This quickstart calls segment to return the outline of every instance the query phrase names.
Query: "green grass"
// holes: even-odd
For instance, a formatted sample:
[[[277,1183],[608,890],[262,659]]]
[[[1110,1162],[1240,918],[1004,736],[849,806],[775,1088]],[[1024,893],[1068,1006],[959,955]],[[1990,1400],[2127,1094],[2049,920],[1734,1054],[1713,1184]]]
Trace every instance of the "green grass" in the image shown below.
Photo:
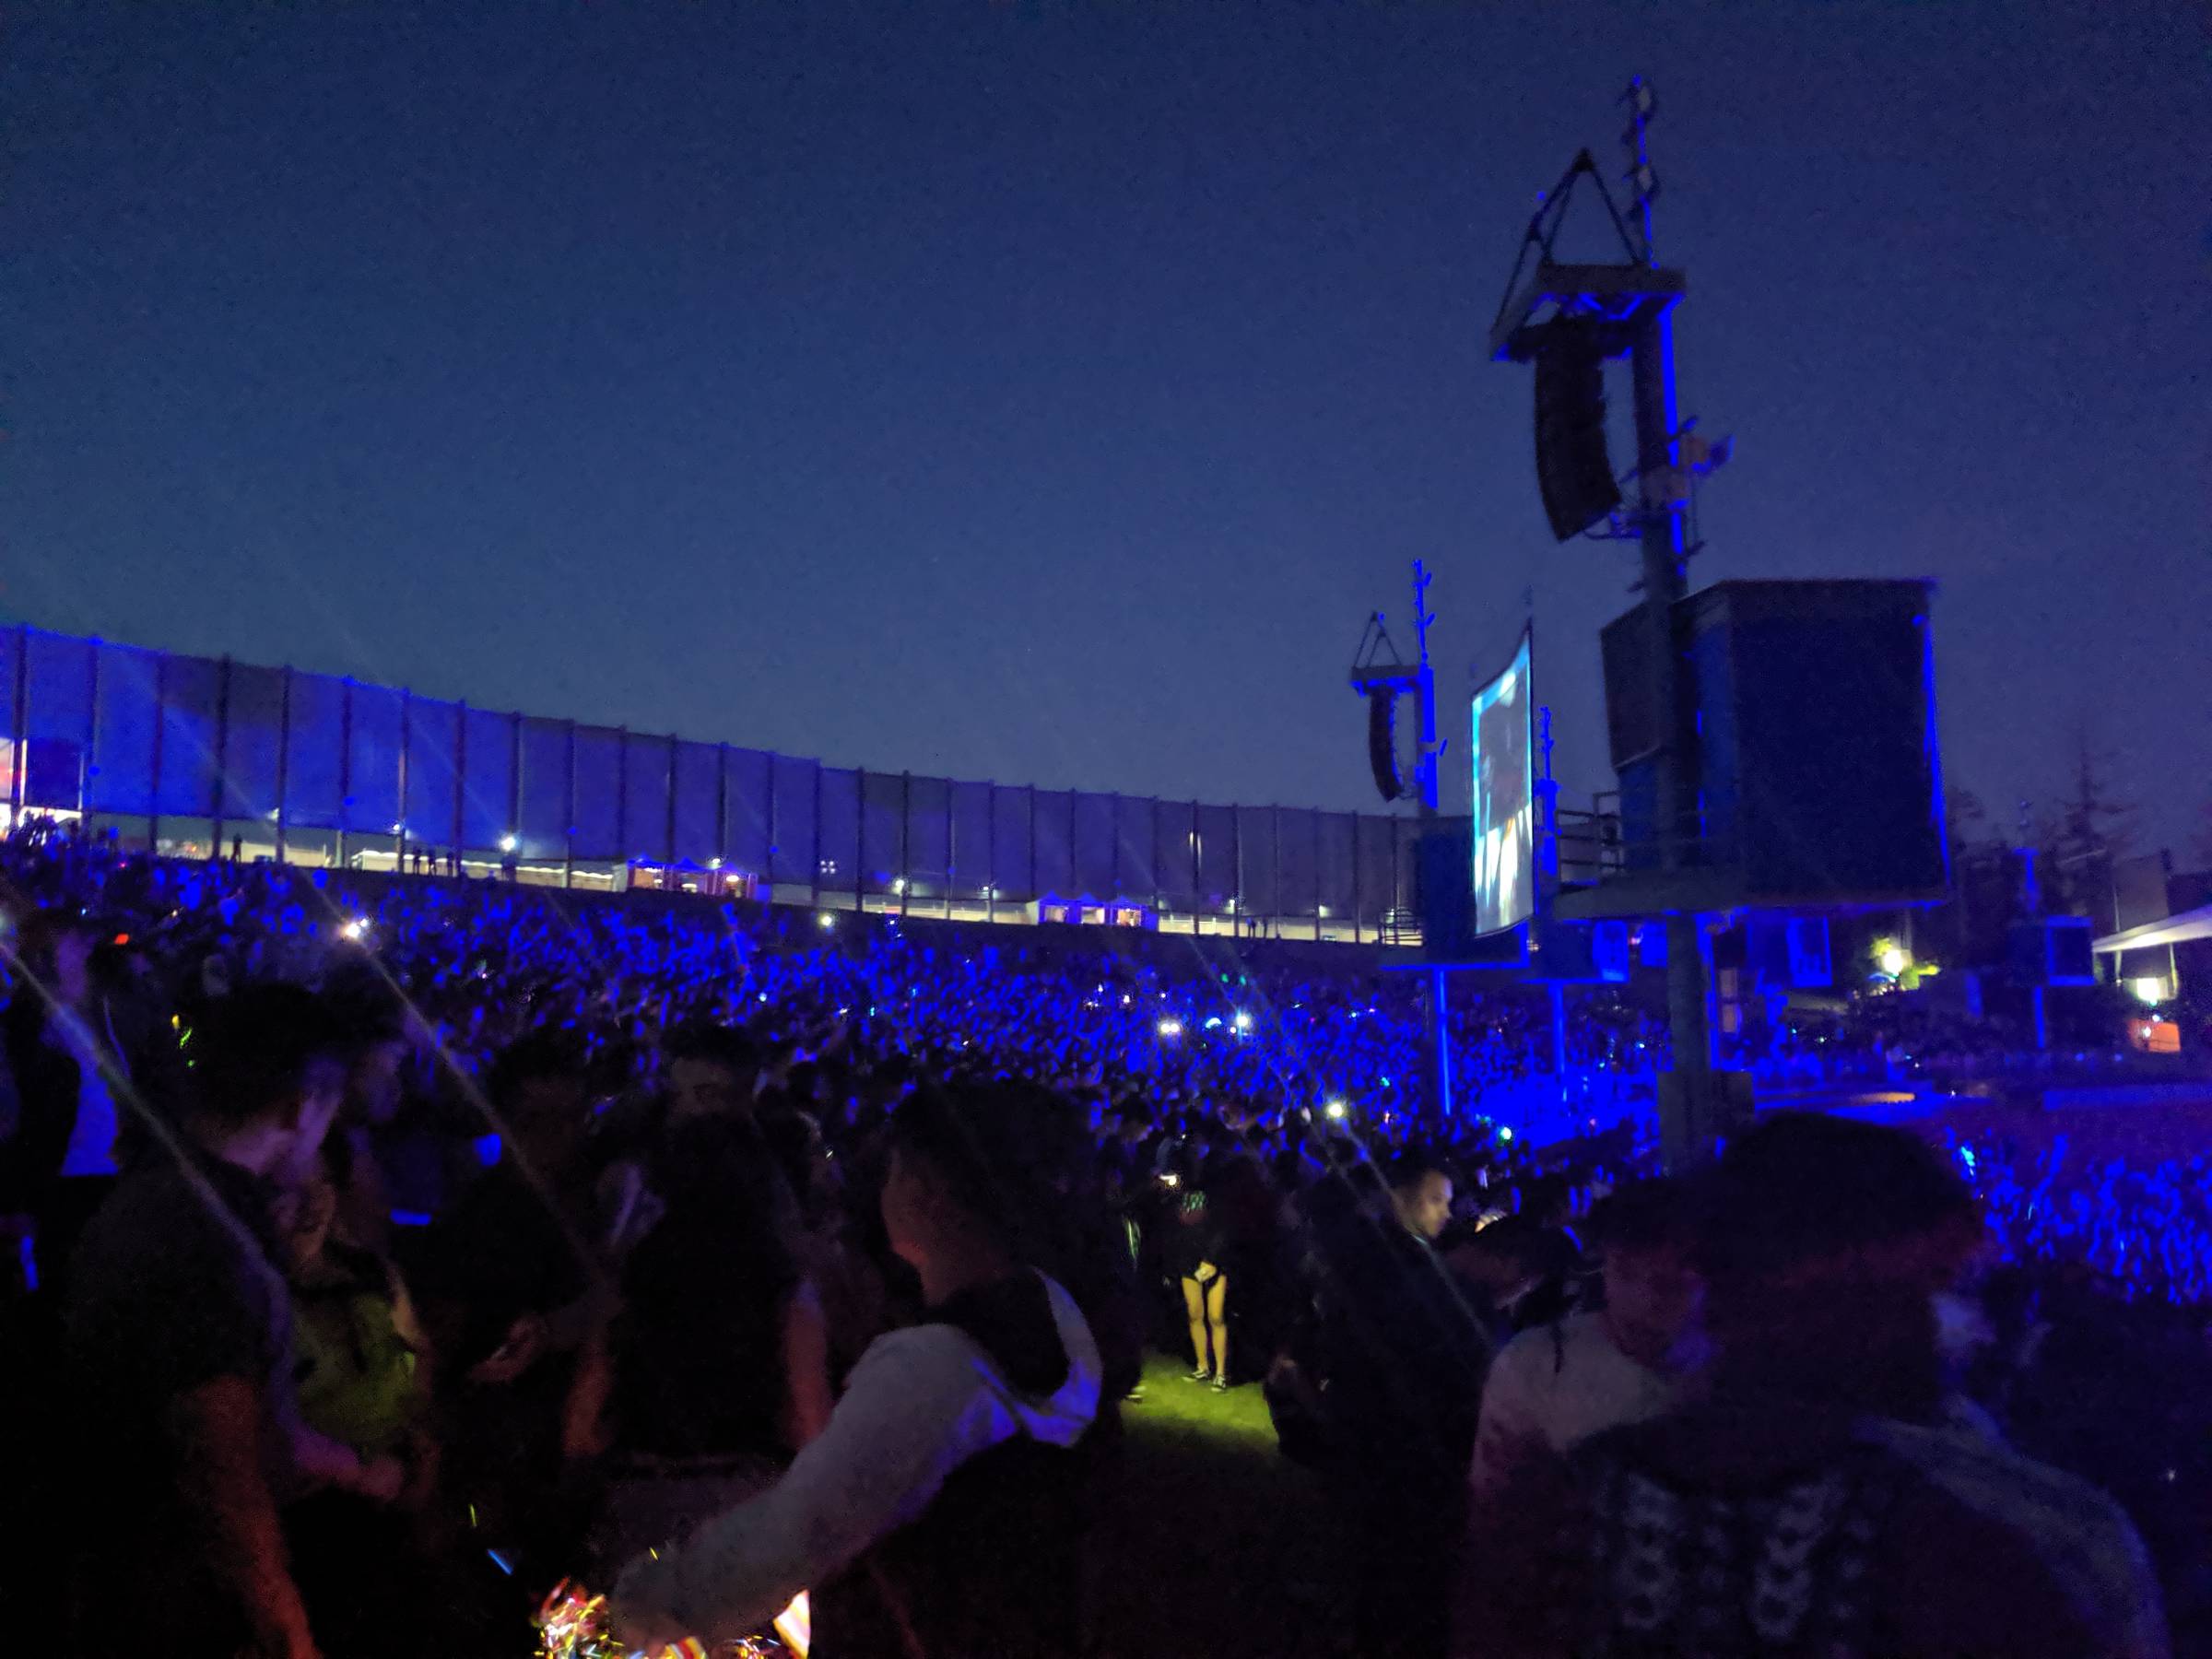
[[[1342,1653],[1340,1599],[1330,1527],[1315,1477],[1279,1455],[1261,1390],[1250,1384],[1221,1394],[1182,1379],[1188,1366],[1157,1358],[1147,1366],[1147,1399],[1124,1408],[1128,1438],[1123,1475],[1107,1513],[1100,1634],[1105,1659],[1166,1654],[1183,1659],[1323,1659]]]

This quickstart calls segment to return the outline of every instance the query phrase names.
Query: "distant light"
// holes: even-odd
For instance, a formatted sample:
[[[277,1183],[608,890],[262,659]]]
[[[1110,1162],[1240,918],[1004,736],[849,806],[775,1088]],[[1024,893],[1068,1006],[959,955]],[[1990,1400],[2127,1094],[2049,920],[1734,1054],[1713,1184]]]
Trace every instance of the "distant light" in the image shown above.
[[[519,850],[520,842],[516,835],[510,833],[500,838],[500,850],[505,853],[513,853]]]
[[[1890,945],[1881,950],[1878,959],[1882,971],[1893,978],[1901,974],[1909,965],[1911,959],[1907,952],[1900,946]]]
[[[836,925],[835,917],[831,913],[824,912],[818,916],[818,924],[822,931],[833,931]]]
[[[1317,909],[1317,916],[1321,919],[1327,919],[1330,914],[1328,907],[1321,904]]]
[[[724,861],[719,857],[714,857],[710,859],[708,866],[710,870],[721,870]]]
[[[1346,1102],[1341,1100],[1331,1100],[1324,1104],[1324,1115],[1333,1120],[1341,1120],[1346,1116],[1347,1109]]]
[[[392,826],[391,833],[395,836],[405,836],[406,828],[403,822],[396,822]]]
[[[1164,1039],[1172,1040],[1179,1038],[1182,1033],[1183,1029],[1180,1020],[1170,1018],[1161,1020],[1158,1027],[1159,1035]]]
[[[1510,1126],[1500,1125],[1498,1130],[1498,1135],[1500,1141],[1511,1142],[1513,1138],[1513,1131]]]
[[[1209,1017],[1204,1023],[1204,1030],[1211,1030],[1219,1029],[1222,1024],[1221,1019],[1218,1017]]]
[[[2131,982],[2132,993],[2138,1001],[2147,1006],[2153,1006],[2164,1000],[2166,993],[2166,982],[2161,976],[2145,976],[2134,979]]]
[[[1249,1013],[1240,1010],[1234,1015],[1233,1024],[1235,1030],[1241,1033],[1247,1032],[1252,1029],[1252,1018]]]
[[[904,877],[895,878],[891,884],[891,889],[895,895],[904,895],[907,889],[907,882]]]
[[[343,936],[349,940],[358,941],[366,936],[371,925],[367,919],[357,917],[346,923],[341,929]]]

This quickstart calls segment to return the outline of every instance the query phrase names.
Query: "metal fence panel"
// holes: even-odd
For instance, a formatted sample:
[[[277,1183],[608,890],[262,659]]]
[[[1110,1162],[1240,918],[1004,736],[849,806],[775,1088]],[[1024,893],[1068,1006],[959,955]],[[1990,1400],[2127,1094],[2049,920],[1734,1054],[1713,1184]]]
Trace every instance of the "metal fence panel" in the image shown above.
[[[19,627],[0,629],[0,714],[6,717],[7,743],[6,777],[9,797],[12,802],[23,728],[23,712],[18,701],[18,668],[23,662],[28,630]]]
[[[861,794],[862,858],[866,891],[877,894],[892,893],[894,881],[901,876],[903,780],[896,774],[866,772]]]
[[[952,786],[947,779],[913,776],[908,783],[904,874],[910,883],[909,897],[941,900],[947,895],[952,854],[949,818]]]
[[[154,811],[159,653],[103,643],[97,648],[98,696],[94,715],[94,747],[88,771],[88,807],[98,812],[147,816]]]
[[[1077,898],[1080,893],[1073,860],[1073,794],[1068,791],[1031,790],[1034,828],[1034,885],[1037,897]]]
[[[675,795],[675,842],[670,854],[676,862],[703,866],[723,856],[720,829],[722,804],[722,754],[715,745],[684,741],[676,747],[673,784]]]
[[[1333,923],[1352,921],[1355,912],[1356,817],[1349,813],[1321,813],[1315,815],[1319,837],[1318,862],[1320,879],[1320,902],[1327,920]]]
[[[575,731],[573,841],[575,857],[596,862],[622,862],[627,855],[622,837],[622,734],[610,728],[579,725]]]
[[[1308,809],[1277,808],[1275,814],[1275,841],[1277,852],[1277,888],[1272,913],[1286,917],[1314,917],[1318,902],[1318,813]]]
[[[1194,802],[1159,802],[1155,819],[1155,873],[1162,905],[1171,912],[1191,912],[1201,903],[1197,869],[1198,818]]]
[[[1200,806],[1197,812],[1201,906],[1208,912],[1221,913],[1239,895],[1238,842],[1235,809],[1208,804]]]
[[[92,741],[94,653],[88,641],[31,630],[28,639],[25,781],[25,801],[29,806],[72,811],[81,809]]]
[[[849,847],[841,853],[829,849],[821,833],[818,803],[818,761],[779,755],[772,756],[771,879],[777,884],[793,884],[812,888],[833,878],[834,871],[823,865],[850,865],[853,854]]]
[[[224,785],[222,813],[227,819],[275,822],[277,807],[285,700],[284,675],[281,669],[233,663],[229,667],[226,733],[223,752]]]
[[[1034,856],[1034,792],[1026,786],[991,786],[991,811],[992,825],[991,870],[988,883],[998,901],[1024,902],[1039,895]]]
[[[1238,910],[1244,914],[1264,917],[1279,914],[1277,872],[1277,812],[1272,807],[1234,807],[1240,869]]]
[[[1086,896],[1106,900],[1117,896],[1119,888],[1118,851],[1115,796],[1078,791],[1075,796],[1074,821],[1076,877],[1078,890]]]
[[[1157,904],[1159,889],[1155,863],[1155,801],[1146,797],[1114,795],[1117,883],[1120,896],[1148,905]]]
[[[332,830],[340,826],[343,802],[347,684],[336,677],[307,673],[293,674],[287,732],[284,810],[288,825],[314,830]]]
[[[470,707],[464,712],[461,774],[462,806],[462,845],[466,850],[486,853],[500,849],[504,840],[516,831],[514,801],[516,715]]]
[[[723,752],[725,809],[724,836],[721,853],[728,865],[742,873],[765,878],[771,871],[771,817],[773,758],[764,751],[726,747]]]
[[[1387,912],[1395,906],[1394,818],[1359,813],[1356,817],[1356,871],[1358,920],[1364,930],[1372,931],[1380,928]]]
[[[221,665],[206,658],[170,656],[164,670],[156,797],[159,811],[166,816],[209,817],[214,811],[217,795],[216,749],[221,687]]]
[[[409,840],[429,849],[453,850],[456,841],[458,791],[455,759],[460,728],[460,710],[454,703],[417,697],[408,701],[403,819]]]
[[[672,743],[668,737],[625,734],[622,784],[622,853],[626,859],[664,865],[670,860],[669,830],[672,782]]]
[[[522,721],[518,838],[520,855],[536,862],[567,857],[571,829],[571,725],[564,721],[526,717]]]
[[[948,890],[956,900],[981,900],[985,887],[991,885],[995,853],[991,785],[982,782],[955,781],[949,784],[950,844],[948,860]]]
[[[865,881],[859,776],[853,770],[821,767],[818,775],[819,812],[818,829],[824,871],[819,881],[826,890],[851,892],[865,890]]]

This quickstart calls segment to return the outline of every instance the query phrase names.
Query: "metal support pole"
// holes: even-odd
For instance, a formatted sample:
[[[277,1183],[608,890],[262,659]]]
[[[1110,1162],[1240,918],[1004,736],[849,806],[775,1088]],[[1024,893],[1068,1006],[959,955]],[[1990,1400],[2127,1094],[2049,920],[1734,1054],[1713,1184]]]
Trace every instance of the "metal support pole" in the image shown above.
[[[88,712],[86,742],[79,747],[77,802],[88,840],[91,831],[92,798],[92,780],[98,773],[98,751],[100,734],[100,641],[94,639],[88,642]]]
[[[1654,760],[1660,865],[1668,872],[1690,865],[1698,827],[1694,710],[1683,695],[1674,629],[1675,606],[1688,593],[1682,517],[1669,496],[1677,425],[1670,307],[1661,306],[1641,330],[1630,351],[1640,495],[1638,516],[1645,620],[1661,747]],[[1667,916],[1667,992],[1673,1081],[1662,1080],[1659,1100],[1663,1159],[1676,1170],[1705,1153],[1724,1128],[1712,1066],[1706,940],[1695,912]],[[1650,196],[1640,185],[1648,173],[1648,103],[1639,80],[1630,87],[1632,161],[1640,182],[1639,206],[1644,263],[1655,266]]]
[[[1441,744],[1438,727],[1435,682],[1428,635],[1435,615],[1427,606],[1426,595],[1432,579],[1421,560],[1414,561],[1414,608],[1418,653],[1418,684],[1421,747],[1417,768],[1421,840],[1433,833],[1441,810]],[[1448,1121],[1455,1115],[1444,970],[1436,967],[1428,976],[1428,993],[1424,1008],[1424,1065],[1427,1099],[1439,1121]]]
[[[280,866],[287,863],[290,733],[294,670],[288,664],[282,671],[279,720],[279,740],[277,757],[275,861]]]
[[[578,805],[577,791],[577,728],[574,721],[565,722],[567,733],[565,781],[564,842],[562,885],[564,890],[573,889],[575,877],[575,842]]]
[[[25,807],[25,790],[28,758],[28,725],[29,685],[28,665],[29,629],[27,624],[18,627],[13,697],[13,714],[11,734],[10,805],[12,818],[19,819]]]
[[[162,801],[162,767],[164,752],[166,718],[166,665],[170,656],[165,651],[155,655],[153,693],[154,708],[150,770],[151,792],[148,829],[149,850],[158,856],[161,849],[159,830]]]
[[[908,914],[908,898],[912,884],[911,865],[912,806],[912,773],[902,772],[900,818],[899,874],[896,889],[899,914],[902,919]]]
[[[341,689],[339,772],[339,800],[338,823],[334,841],[335,866],[342,871],[347,868],[347,834],[351,822],[353,804],[352,781],[353,679],[349,676],[343,680]]]
[[[451,770],[453,782],[453,797],[451,847],[451,874],[457,877],[464,874],[462,856],[465,842],[465,807],[467,790],[467,730],[468,706],[465,700],[455,704],[453,753]]]
[[[394,859],[398,873],[406,874],[406,859],[410,772],[411,726],[411,689],[403,688],[401,693]]]
[[[216,737],[210,808],[211,819],[210,862],[219,862],[222,855],[225,798],[228,782],[229,712],[231,682],[231,662],[227,655],[218,660]]]

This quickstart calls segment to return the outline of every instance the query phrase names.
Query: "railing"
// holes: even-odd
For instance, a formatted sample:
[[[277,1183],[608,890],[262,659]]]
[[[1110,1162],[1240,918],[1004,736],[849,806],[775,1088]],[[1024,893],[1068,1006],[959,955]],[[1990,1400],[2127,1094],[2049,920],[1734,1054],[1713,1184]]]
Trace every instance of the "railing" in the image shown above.
[[[568,887],[683,887],[781,902],[1005,922],[1056,918],[1218,934],[1376,942],[1414,912],[1418,821],[1382,815],[1207,804],[875,772],[753,749],[469,706],[349,678],[174,654],[19,627],[0,629],[0,714],[5,714],[7,808],[81,815],[128,841],[171,852],[370,869],[429,868]]]

